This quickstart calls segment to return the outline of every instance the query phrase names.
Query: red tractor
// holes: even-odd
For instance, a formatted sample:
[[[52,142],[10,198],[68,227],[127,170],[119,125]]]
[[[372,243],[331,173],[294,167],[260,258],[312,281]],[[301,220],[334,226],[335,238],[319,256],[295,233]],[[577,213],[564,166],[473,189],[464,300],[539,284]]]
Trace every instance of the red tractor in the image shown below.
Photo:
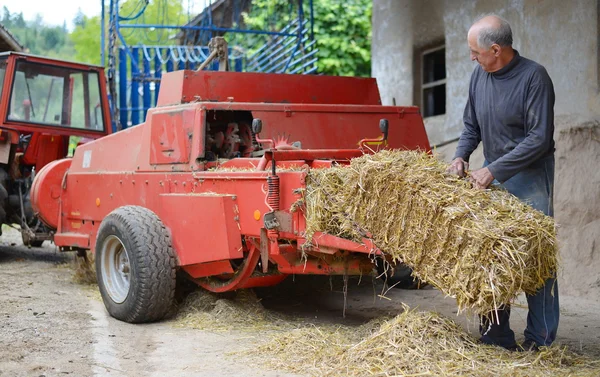
[[[108,102],[103,68],[10,52],[0,54],[0,224],[19,224],[24,244],[32,246],[41,246],[44,240],[51,240],[53,229],[44,226],[35,215],[30,203],[30,189],[36,173],[49,163],[66,157],[74,146],[110,133]],[[61,195],[58,191],[50,195]]]
[[[208,290],[218,292],[277,284],[290,274],[363,274],[373,272],[372,256],[382,253],[367,240],[361,244],[324,234],[316,234],[312,246],[306,246],[304,209],[291,210],[301,197],[309,169],[325,169],[370,152],[367,146],[430,150],[420,113],[416,107],[381,106],[375,79],[275,74],[191,71],[183,70],[165,74],[162,79],[157,107],[150,110],[144,123],[78,147],[73,158],[54,161],[38,172],[33,184],[31,197],[34,210],[52,232],[55,244],[66,250],[91,250],[95,253],[97,277],[105,306],[113,317],[129,322],[158,321],[169,312],[173,302],[177,270],[182,270],[189,278]]]

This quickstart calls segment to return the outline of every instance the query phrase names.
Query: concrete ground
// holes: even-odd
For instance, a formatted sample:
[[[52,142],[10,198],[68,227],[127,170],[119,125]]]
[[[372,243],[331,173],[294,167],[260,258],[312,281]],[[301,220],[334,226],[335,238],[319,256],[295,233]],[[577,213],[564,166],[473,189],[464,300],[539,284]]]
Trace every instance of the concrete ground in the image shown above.
[[[95,287],[73,283],[72,254],[58,253],[51,244],[34,250],[20,245],[18,234],[9,232],[0,238],[0,376],[225,376],[294,376],[263,368],[250,358],[246,359],[234,351],[252,350],[265,335],[263,331],[241,331],[219,332],[190,329],[177,327],[174,319],[152,324],[132,325],[118,321],[108,316]],[[399,313],[403,303],[425,310],[434,310],[455,319],[473,334],[477,334],[477,321],[462,315],[457,316],[455,303],[433,288],[412,291],[395,289],[387,292],[385,299],[378,297],[382,289],[381,283],[365,279],[360,283],[352,279],[348,288],[346,318],[342,317],[345,296],[339,288],[339,280],[334,281],[334,290],[329,289],[328,278],[295,277],[278,288],[258,291],[264,306],[272,311],[299,316],[306,321],[353,324],[361,323],[378,316]],[[583,353],[600,358],[600,305],[581,298],[561,297],[561,324],[557,341]],[[518,307],[513,310],[513,327],[517,334],[522,334],[526,319],[526,310]]]

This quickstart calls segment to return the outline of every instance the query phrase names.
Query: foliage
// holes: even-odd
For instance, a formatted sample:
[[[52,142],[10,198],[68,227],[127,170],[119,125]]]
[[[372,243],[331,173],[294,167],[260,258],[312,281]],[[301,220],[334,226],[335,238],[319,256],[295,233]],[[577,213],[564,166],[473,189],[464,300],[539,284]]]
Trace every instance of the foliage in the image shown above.
[[[371,0],[314,0],[314,30],[318,52],[318,72],[322,74],[352,76],[370,76],[371,10]],[[101,64],[101,15],[89,17],[79,12],[73,21],[73,30],[70,34],[67,26],[49,26],[44,23],[41,15],[32,21],[25,21],[22,13],[10,13],[8,8],[4,6],[0,20],[31,53],[94,64]],[[297,17],[297,2],[286,0],[253,0],[250,12],[244,14],[245,27],[251,29],[275,31],[280,30]],[[180,0],[150,0],[140,17],[122,23],[140,24],[175,25],[185,24],[189,19],[184,7],[185,3]],[[173,37],[179,31],[175,29],[132,29],[122,28],[122,32],[128,44],[165,45],[174,44]],[[238,46],[250,54],[267,41],[269,37],[238,34],[226,36],[232,46]],[[132,17],[141,12],[146,0],[122,0],[119,12],[122,17]],[[309,0],[304,0],[305,19],[310,15]]]
[[[187,16],[180,0],[160,0],[150,1],[146,7],[144,0],[126,0],[120,4],[119,15],[125,18],[132,18],[144,10],[140,16],[130,21],[120,21],[123,24],[181,25],[187,22]],[[77,61],[95,64],[99,64],[101,59],[101,20],[100,16],[89,17],[82,15],[75,20],[75,28],[69,37],[77,48],[76,57]],[[158,28],[154,30],[121,28],[121,32],[129,45],[143,44],[148,45],[167,45],[174,44],[173,38],[178,31],[174,29],[162,29]],[[106,37],[106,50],[108,47],[108,37]]]
[[[318,71],[323,74],[349,76],[370,76],[371,20],[372,0],[313,0],[314,12],[314,30],[318,52]],[[297,9],[292,6],[293,2],[285,0],[254,0],[249,13],[244,13],[244,23],[248,29],[279,31],[297,17]],[[233,36],[228,39],[241,46],[251,53],[260,45],[260,38],[253,38]],[[304,14],[307,19],[310,13],[308,1],[304,1]]]
[[[12,13],[5,5],[2,10],[2,14],[0,21],[15,37],[19,43],[25,47],[28,52],[37,55],[52,57],[69,57],[73,56],[74,48],[68,37],[68,32],[66,24],[62,26],[49,26],[44,24],[42,16],[38,15],[33,21],[25,21],[22,13]]]

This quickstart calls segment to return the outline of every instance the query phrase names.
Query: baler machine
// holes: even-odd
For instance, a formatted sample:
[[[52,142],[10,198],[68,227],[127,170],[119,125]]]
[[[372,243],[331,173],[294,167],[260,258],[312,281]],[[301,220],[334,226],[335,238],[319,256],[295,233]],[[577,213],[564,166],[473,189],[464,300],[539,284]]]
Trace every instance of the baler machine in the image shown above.
[[[357,243],[319,232],[311,240],[305,240],[305,208],[292,211],[292,206],[300,200],[309,169],[325,169],[384,147],[430,150],[421,115],[416,107],[381,106],[375,79],[248,73],[191,71],[185,70],[163,74],[156,108],[149,110],[144,123],[78,147],[73,158],[52,162],[38,173],[32,187],[32,205],[45,224],[55,230],[53,240],[63,250],[92,250],[95,254],[98,282],[105,305],[112,316],[128,322],[159,321],[173,305],[176,273],[180,269],[199,285],[214,293],[277,284],[290,274],[367,274],[373,271],[372,256],[381,253],[371,242]]]

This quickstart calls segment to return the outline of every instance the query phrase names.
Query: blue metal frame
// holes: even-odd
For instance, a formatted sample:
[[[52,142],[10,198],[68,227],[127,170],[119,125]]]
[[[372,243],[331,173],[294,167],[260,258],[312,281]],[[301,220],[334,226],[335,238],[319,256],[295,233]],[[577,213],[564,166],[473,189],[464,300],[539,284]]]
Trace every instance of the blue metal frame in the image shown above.
[[[139,123],[145,120],[148,109],[156,105],[162,72],[185,69],[194,69],[206,59],[209,54],[208,46],[163,46],[129,45],[120,30],[125,29],[163,29],[207,32],[209,39],[216,33],[238,33],[268,36],[264,45],[250,56],[241,55],[238,50],[230,48],[229,63],[230,70],[303,74],[315,73],[317,69],[316,47],[314,37],[314,17],[313,0],[308,0],[309,19],[305,21],[304,10],[304,0],[297,0],[298,10],[298,17],[280,31],[250,30],[235,28],[218,27],[213,24],[212,9],[212,0],[206,8],[208,16],[200,21],[200,26],[180,25],[132,24],[126,22],[135,20],[142,16],[149,2],[145,1],[140,9],[134,9],[131,15],[123,16],[119,15],[119,0],[110,0],[108,12],[109,16],[108,47],[108,77],[113,125],[113,130],[117,131]],[[105,0],[102,0],[101,31],[102,61],[105,65],[105,51],[107,34],[105,30]],[[218,62],[214,62],[206,68],[213,70],[218,69]],[[234,7],[239,7],[238,0],[234,0]],[[207,40],[205,34],[202,40]]]

